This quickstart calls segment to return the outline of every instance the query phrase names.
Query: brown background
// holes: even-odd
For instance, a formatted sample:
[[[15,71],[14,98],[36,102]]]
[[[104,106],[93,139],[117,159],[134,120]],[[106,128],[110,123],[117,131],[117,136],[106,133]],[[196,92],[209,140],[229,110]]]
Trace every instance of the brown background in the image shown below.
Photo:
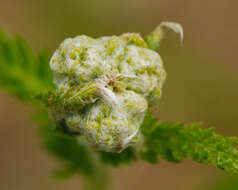
[[[64,38],[81,34],[85,34],[95,37],[103,35],[119,34],[125,32],[140,32],[144,34],[148,33],[161,21],[166,20],[180,22],[184,27],[185,35],[184,46],[178,46],[178,40],[175,34],[169,33],[167,37],[163,42],[159,52],[164,60],[168,76],[160,105],[155,108],[156,115],[162,119],[177,121],[203,121],[205,126],[216,126],[216,131],[225,135],[238,135],[237,125],[238,121],[238,67],[237,63],[238,55],[238,1],[232,0],[92,0],[0,0],[0,26],[12,33],[20,33],[36,51],[42,48],[47,48],[53,52]],[[54,159],[46,153],[42,147],[37,128],[29,119],[31,109],[8,95],[0,92],[0,190],[40,190],[47,189],[51,190],[80,189],[80,179],[77,175],[69,181],[57,182],[50,178],[50,171],[57,166]],[[189,160],[187,160],[179,164],[172,164],[164,162],[154,166],[143,163],[137,163],[114,170],[114,181],[116,189],[131,190],[153,189],[168,190],[203,190],[205,185],[220,175],[224,175],[224,172],[209,166],[200,165]]]

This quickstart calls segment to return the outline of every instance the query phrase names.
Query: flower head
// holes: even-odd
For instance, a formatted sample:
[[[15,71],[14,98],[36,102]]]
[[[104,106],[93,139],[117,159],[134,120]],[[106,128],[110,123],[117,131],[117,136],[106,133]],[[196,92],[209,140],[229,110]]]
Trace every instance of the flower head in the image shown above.
[[[154,100],[160,97],[162,86],[165,80],[166,76],[162,61],[158,53],[150,49],[145,41],[139,34],[133,33],[128,33],[118,36],[103,37],[94,39],[84,35],[66,39],[55,52],[50,62],[50,67],[54,74],[54,83],[56,87],[56,94],[53,100],[50,104],[50,112],[56,124],[64,121],[67,127],[72,131],[84,136],[90,144],[98,150],[110,152],[119,152],[121,151],[137,140],[140,126],[142,123],[149,104]]]

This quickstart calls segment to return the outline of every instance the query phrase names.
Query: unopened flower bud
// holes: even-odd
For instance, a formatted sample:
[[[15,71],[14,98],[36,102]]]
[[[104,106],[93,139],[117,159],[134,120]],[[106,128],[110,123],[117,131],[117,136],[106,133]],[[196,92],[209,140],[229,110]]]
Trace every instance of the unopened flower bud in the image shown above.
[[[119,36],[102,37],[94,39],[84,35],[66,39],[55,52],[50,62],[50,67],[54,74],[54,83],[56,87],[56,93],[51,101],[49,105],[50,112],[56,124],[64,121],[69,130],[83,135],[90,144],[98,150],[110,152],[119,152],[121,151],[137,140],[140,128],[149,104],[154,100],[160,97],[162,86],[165,80],[166,76],[162,61],[158,53],[150,49],[147,44],[139,34],[133,33],[127,33]],[[153,36],[155,39],[155,32]]]

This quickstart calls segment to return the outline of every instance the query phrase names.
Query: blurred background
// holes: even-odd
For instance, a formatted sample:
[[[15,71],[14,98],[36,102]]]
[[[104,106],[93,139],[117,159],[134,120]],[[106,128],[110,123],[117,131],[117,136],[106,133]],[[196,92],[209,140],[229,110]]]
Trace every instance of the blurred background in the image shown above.
[[[154,111],[158,118],[165,120],[186,122],[203,121],[205,127],[215,126],[217,132],[226,135],[238,136],[238,66],[237,62],[238,56],[238,13],[237,9],[238,5],[237,0],[86,0],[0,0],[0,26],[9,32],[19,34],[24,37],[36,52],[41,49],[48,49],[52,52],[56,49],[61,41],[67,37],[84,34],[94,37],[105,35],[120,34],[126,32],[139,32],[144,36],[151,31],[162,21],[176,21],[183,25],[185,34],[184,45],[180,46],[178,37],[170,31],[162,43],[159,52],[163,59],[168,76],[159,106],[155,107]],[[49,174],[57,165],[54,159],[46,153],[42,146],[38,133],[37,127],[29,119],[30,110],[28,106],[23,104],[7,94],[0,92],[0,190],[72,190],[81,189],[80,177],[76,176],[70,180],[59,182],[52,179]],[[133,190],[155,189],[164,190],[207,190],[209,186],[224,178],[230,179],[229,175],[213,167],[201,165],[188,160],[178,164],[173,164],[161,161],[159,165],[151,165],[143,163],[136,163],[129,166],[124,166],[113,173],[115,190]],[[225,188],[221,190],[238,190],[238,184]],[[219,190],[213,186],[212,190]]]

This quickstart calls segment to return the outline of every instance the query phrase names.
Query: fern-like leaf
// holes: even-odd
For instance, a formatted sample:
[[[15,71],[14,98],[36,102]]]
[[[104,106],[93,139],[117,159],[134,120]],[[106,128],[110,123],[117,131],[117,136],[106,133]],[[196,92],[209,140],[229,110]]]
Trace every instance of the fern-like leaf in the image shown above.
[[[186,158],[190,158],[197,162],[207,164],[211,164],[221,169],[234,173],[238,173],[238,157],[237,142],[237,138],[233,137],[224,137],[215,133],[213,129],[202,129],[200,124],[196,123],[188,125],[185,125],[181,123],[161,122],[156,122],[156,120],[152,118],[151,114],[148,114],[146,118],[142,128],[142,132],[145,137],[145,149],[142,153],[142,157],[143,159],[152,163],[157,163],[158,157],[162,157],[162,158],[171,162],[178,162]]]
[[[52,79],[51,74],[48,63],[49,63],[49,54],[45,52],[41,52],[38,56],[35,56],[28,45],[21,37],[17,36],[13,38],[6,34],[4,31],[0,30],[0,68],[1,72],[0,79],[0,87],[7,92],[12,94],[25,101],[33,101],[32,97],[48,91],[52,86]]]

